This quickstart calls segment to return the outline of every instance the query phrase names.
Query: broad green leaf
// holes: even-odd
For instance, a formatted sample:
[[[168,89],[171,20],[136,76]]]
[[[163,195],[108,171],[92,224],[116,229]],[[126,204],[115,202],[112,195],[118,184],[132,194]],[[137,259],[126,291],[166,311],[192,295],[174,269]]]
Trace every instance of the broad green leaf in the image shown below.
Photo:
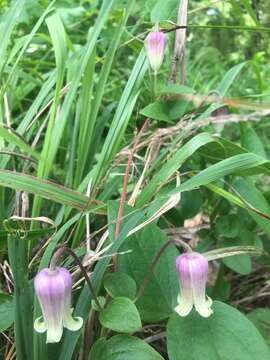
[[[168,317],[171,313],[176,304],[177,296],[179,292],[178,278],[175,269],[175,262],[178,252],[175,247],[171,246],[163,253],[142,295],[136,303],[143,320],[149,322],[162,320]],[[136,281],[138,289],[144,278],[148,272],[153,259],[167,239],[163,232],[154,224],[150,224],[127,239],[121,250],[132,250],[132,251],[120,257],[118,263],[119,270],[127,273]]]
[[[101,310],[99,306],[97,304],[93,298],[91,301],[91,305],[92,309],[98,312],[102,311]],[[98,297],[99,304],[100,304],[102,308],[104,308],[106,304],[106,298],[102,296],[98,296],[97,299]]]
[[[168,100],[164,101],[157,101],[148,105],[143,109],[140,112],[140,114],[151,119],[155,119],[161,121],[172,123],[172,121],[178,119],[182,117],[186,109],[186,102],[182,100]]]
[[[12,297],[4,294],[0,292],[0,331],[2,332],[8,329],[14,322],[14,317],[15,305]]]
[[[166,84],[162,86],[160,90],[162,94],[166,95],[171,94],[189,94],[194,92],[195,91],[191,88],[183,85],[175,84]]]
[[[270,206],[268,202],[261,191],[259,191],[255,185],[249,180],[243,179],[237,179],[233,182],[233,186],[236,190],[238,194],[242,197],[245,202],[270,217]],[[261,228],[269,235],[270,233],[270,224],[269,220],[257,214],[252,211],[249,211],[250,216],[254,219]]]
[[[270,328],[270,309],[268,308],[257,308],[247,314],[248,319],[254,324],[267,342],[270,346],[270,340],[269,336]]]
[[[164,20],[171,20],[176,21],[176,16],[179,3],[179,1],[177,0],[168,0],[166,1],[160,0],[156,2],[154,7],[151,12],[151,21],[154,23]]]
[[[253,128],[244,126],[241,135],[242,146],[248,150],[250,152],[252,152],[260,156],[267,158],[262,141],[261,140],[254,129]]]
[[[94,344],[89,356],[89,360],[163,360],[163,358],[149,345],[144,341],[138,338],[126,335],[116,335],[108,340],[102,339],[99,340]]]
[[[105,309],[100,312],[99,316],[99,320],[102,325],[103,326],[117,332],[130,333],[140,330],[142,326],[139,313],[136,307],[133,302],[129,299],[125,297],[118,297],[114,299],[107,305]]]
[[[237,359],[254,360],[254,359],[267,360],[270,358],[270,352],[269,348],[261,335],[254,325],[242,314],[237,310],[227,305],[220,302],[214,302],[213,306],[214,314],[208,318],[203,318],[194,311],[191,315],[182,318],[176,313],[171,316],[167,326],[167,341],[169,360],[197,359],[204,360],[218,360],[216,359],[229,360]]]
[[[219,217],[216,223],[215,228],[217,234],[223,236],[227,238],[234,238],[238,235],[241,230],[241,226],[242,226],[240,219],[234,214],[229,214],[229,215],[221,217]]]
[[[241,275],[246,275],[250,273],[252,269],[251,260],[247,255],[237,255],[237,256],[225,258],[222,260],[225,265],[232,270]],[[234,245],[228,242],[225,244],[230,245]]]
[[[109,295],[114,298],[117,297],[127,297],[131,299],[134,299],[136,294],[136,284],[134,280],[128,275],[124,273],[120,272],[115,272],[113,273],[109,273],[105,275],[104,282],[104,286]]]

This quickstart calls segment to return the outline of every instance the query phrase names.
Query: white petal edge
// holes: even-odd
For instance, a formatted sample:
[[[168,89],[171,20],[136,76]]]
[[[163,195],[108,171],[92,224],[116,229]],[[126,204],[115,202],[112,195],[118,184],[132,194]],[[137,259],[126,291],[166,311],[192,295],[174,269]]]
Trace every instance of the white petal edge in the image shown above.
[[[83,323],[83,319],[80,317],[73,317],[72,315],[73,311],[73,307],[72,309],[68,309],[65,315],[64,316],[63,323],[64,327],[71,331],[77,331],[82,327]]]
[[[177,301],[178,299],[178,305],[173,309],[177,312],[179,316],[184,317],[188,315],[191,312],[193,305],[192,297],[188,297],[190,298],[184,300],[181,296],[182,295],[179,295]]]
[[[43,333],[47,330],[46,327],[45,323],[42,316],[40,317],[38,317],[34,322],[34,327],[35,331],[39,333]]]
[[[196,310],[202,317],[206,318],[212,315],[213,314],[213,310],[211,308],[212,303],[212,299],[208,297],[203,301],[195,301],[195,303],[194,305]]]
[[[47,330],[47,334],[46,343],[56,343],[60,342],[60,341],[62,337],[63,332],[63,328],[62,323],[61,325],[52,327],[51,325]]]

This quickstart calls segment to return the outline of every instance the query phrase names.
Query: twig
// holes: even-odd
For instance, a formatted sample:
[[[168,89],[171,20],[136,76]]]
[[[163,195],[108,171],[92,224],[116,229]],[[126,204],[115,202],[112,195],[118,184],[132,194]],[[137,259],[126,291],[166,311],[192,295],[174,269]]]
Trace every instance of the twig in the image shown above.
[[[162,339],[166,337],[166,332],[164,331],[162,332],[161,332],[157,334],[150,336],[144,339],[145,342],[147,343],[151,343],[158,340]]]
[[[180,0],[178,13],[178,17],[177,22],[181,28],[177,28],[176,30],[175,41],[174,52],[172,60],[171,76],[170,80],[173,84],[177,82],[177,72],[178,66],[181,62],[182,66],[182,75],[181,82],[184,83],[185,81],[185,70],[183,66],[184,60],[183,62],[185,50],[186,32],[187,18],[188,0]]]
[[[115,235],[114,237],[116,241],[119,236],[121,227],[121,222],[123,214],[124,204],[126,199],[127,191],[128,180],[131,166],[134,153],[141,137],[144,131],[148,125],[150,120],[146,119],[141,129],[135,138],[134,141],[132,149],[129,153],[127,164],[123,181],[123,187],[121,196],[120,201],[118,213],[116,222]],[[116,254],[113,258],[114,269],[116,269],[117,265],[117,258]]]
[[[115,235],[115,239],[117,239],[120,233],[122,214],[123,216],[123,209],[126,198],[127,187],[130,170],[133,157],[135,151],[141,137],[145,129],[148,125],[150,120],[146,119],[140,131],[137,136],[136,136],[134,141],[132,150],[129,153],[128,160],[125,172],[123,183],[123,187],[120,202],[119,207],[116,224]]]

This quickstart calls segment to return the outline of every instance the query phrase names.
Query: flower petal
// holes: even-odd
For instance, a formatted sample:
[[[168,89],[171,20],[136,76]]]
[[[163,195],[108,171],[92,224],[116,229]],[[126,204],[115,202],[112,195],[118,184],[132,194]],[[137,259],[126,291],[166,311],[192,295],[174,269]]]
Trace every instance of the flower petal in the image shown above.
[[[72,315],[73,309],[68,309],[64,315],[63,323],[64,327],[68,329],[68,330],[75,331],[79,330],[82,327],[83,323],[83,319],[80,317],[72,317]]]
[[[212,301],[209,297],[207,300],[205,299],[201,301],[198,299],[195,300],[195,308],[197,311],[201,316],[206,318],[213,314],[213,310],[211,309]]]
[[[51,323],[49,327],[48,325],[47,334],[46,343],[58,343],[61,339],[63,332],[63,327],[61,323],[56,323],[56,322],[52,324]]]
[[[184,317],[188,315],[192,309],[193,305],[192,296],[192,294],[189,296],[184,297],[180,295],[178,297],[178,304],[175,308],[174,310],[182,317]]]
[[[34,327],[35,331],[37,331],[39,333],[44,333],[47,329],[46,330],[46,325],[44,321],[42,316],[36,319],[34,323]]]

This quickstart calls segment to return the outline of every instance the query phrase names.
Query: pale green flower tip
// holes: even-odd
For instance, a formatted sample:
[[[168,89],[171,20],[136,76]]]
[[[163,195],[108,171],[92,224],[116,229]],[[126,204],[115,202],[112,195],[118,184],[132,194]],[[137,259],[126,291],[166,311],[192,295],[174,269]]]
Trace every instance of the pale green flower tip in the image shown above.
[[[177,305],[174,309],[174,310],[179,316],[184,317],[185,317],[190,313],[191,309],[191,308],[184,307],[180,305]]]
[[[63,334],[63,328],[62,326],[58,326],[56,327],[47,329],[47,332],[46,343],[56,343],[60,342],[61,339]]]
[[[83,325],[83,319],[80,317],[73,317],[70,315],[71,316],[66,319],[64,319],[64,327],[71,331],[78,331]]]
[[[214,312],[211,308],[212,303],[213,303],[211,298],[207,296],[207,300],[204,302],[195,304],[195,308],[196,310],[202,317],[207,318],[211,316]]]
[[[43,333],[47,330],[46,327],[45,323],[42,316],[36,319],[34,323],[34,327],[35,331],[39,333]]]

